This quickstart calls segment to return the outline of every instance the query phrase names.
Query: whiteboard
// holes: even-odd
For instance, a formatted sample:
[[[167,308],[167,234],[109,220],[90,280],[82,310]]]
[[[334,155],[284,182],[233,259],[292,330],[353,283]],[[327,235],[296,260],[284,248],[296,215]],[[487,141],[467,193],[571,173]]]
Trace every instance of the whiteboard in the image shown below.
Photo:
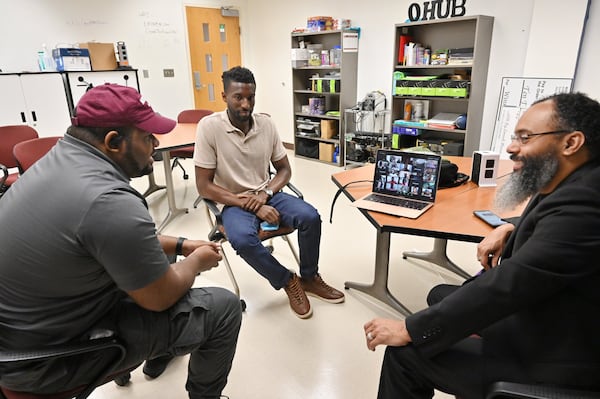
[[[501,158],[507,159],[510,155],[506,153],[506,148],[511,142],[510,137],[514,132],[515,127],[522,113],[537,100],[557,93],[570,92],[572,85],[572,78],[525,78],[503,77],[495,123],[491,149],[492,151],[500,153]]]

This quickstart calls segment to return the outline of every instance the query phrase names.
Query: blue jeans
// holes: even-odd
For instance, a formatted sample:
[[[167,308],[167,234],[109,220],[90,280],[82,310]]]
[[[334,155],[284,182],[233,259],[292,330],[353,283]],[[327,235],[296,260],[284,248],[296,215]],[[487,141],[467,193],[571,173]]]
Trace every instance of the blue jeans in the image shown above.
[[[238,207],[227,206],[223,209],[222,216],[223,224],[230,244],[242,258],[260,274],[276,289],[284,287],[290,279],[290,271],[274,258],[268,249],[263,245],[258,237],[258,231],[261,220],[253,213]],[[318,271],[319,252],[321,232],[321,219],[319,213],[314,207],[303,200],[283,192],[278,192],[266,203],[275,208],[280,214],[280,226],[291,226],[297,229],[300,263],[300,277],[309,278],[315,276]]]

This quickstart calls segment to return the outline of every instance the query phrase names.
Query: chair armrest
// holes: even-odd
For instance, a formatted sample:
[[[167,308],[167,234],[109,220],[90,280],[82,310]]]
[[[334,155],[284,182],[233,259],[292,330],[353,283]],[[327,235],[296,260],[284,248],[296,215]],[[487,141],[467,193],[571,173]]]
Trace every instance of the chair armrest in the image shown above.
[[[303,199],[303,195],[301,191],[290,182],[289,181],[286,185],[286,187],[294,193],[298,198]],[[269,172],[271,179],[276,173],[276,171],[271,168],[270,167]]]
[[[126,347],[118,340],[113,331],[104,329],[91,331],[89,335],[89,340],[58,345],[35,349],[15,351],[0,351],[0,365],[5,364],[16,364],[20,362],[39,361],[62,358],[110,349],[116,349],[114,356],[111,359],[108,367],[102,370],[95,376],[90,376],[90,383],[85,386],[79,393],[77,397],[87,398],[96,387],[113,378],[108,376],[121,364],[126,355]]]
[[[290,182],[289,181],[286,185],[298,198],[303,199],[303,195],[301,191]]]
[[[215,201],[204,198],[200,198],[206,205],[210,213],[212,213],[215,219],[215,222],[211,230],[208,235],[209,241],[220,241],[226,239],[223,233],[222,224],[222,214]]]
[[[4,176],[0,177],[0,191],[4,184],[7,179],[9,174],[8,171],[8,170],[5,165],[1,164],[0,165],[0,170],[2,171],[3,175]]]
[[[119,349],[121,360],[125,357],[125,349],[124,345],[120,343],[110,330],[110,334],[106,334],[98,335],[98,339],[93,337],[86,341],[77,342],[26,350],[8,351],[0,351],[0,363],[14,363],[67,357],[87,353],[113,348]]]
[[[553,386],[533,384],[527,384],[507,382],[495,382],[491,387],[485,399],[504,398],[531,399],[596,399],[600,398],[600,392],[596,392],[565,388]]]

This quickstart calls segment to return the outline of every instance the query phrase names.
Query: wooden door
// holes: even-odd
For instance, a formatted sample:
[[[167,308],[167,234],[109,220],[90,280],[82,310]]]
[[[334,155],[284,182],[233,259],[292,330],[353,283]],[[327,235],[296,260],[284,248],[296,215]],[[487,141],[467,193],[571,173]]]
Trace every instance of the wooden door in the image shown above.
[[[186,6],[186,14],[193,89],[194,94],[195,108],[208,109],[218,112],[226,108],[221,96],[222,90],[222,82],[221,78],[222,72],[236,66],[241,65],[239,17],[221,16],[221,9]]]

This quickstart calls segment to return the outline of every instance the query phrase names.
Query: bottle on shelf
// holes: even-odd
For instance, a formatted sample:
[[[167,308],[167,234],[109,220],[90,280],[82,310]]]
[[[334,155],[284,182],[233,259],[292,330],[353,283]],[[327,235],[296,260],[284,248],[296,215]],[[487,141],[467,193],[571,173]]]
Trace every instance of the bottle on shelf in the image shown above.
[[[412,120],[418,121],[422,119],[423,119],[424,115],[423,114],[423,103],[420,101],[418,101],[414,103],[413,116]]]
[[[46,44],[42,44],[42,50],[38,51],[38,66],[40,71],[55,71],[56,67],[51,53],[48,50]]]
[[[321,53],[321,65],[326,66],[330,65],[330,60],[329,51],[327,50],[322,50]]]
[[[330,57],[329,62],[330,60],[330,65],[335,66],[340,66],[341,64],[342,50],[340,45],[335,45],[330,51]]]
[[[404,119],[405,121],[409,121],[412,120],[412,103],[408,101],[405,102],[404,111]]]
[[[39,71],[43,71],[42,72],[46,70],[45,61],[45,56],[43,50],[41,50],[37,52],[37,59]]]

